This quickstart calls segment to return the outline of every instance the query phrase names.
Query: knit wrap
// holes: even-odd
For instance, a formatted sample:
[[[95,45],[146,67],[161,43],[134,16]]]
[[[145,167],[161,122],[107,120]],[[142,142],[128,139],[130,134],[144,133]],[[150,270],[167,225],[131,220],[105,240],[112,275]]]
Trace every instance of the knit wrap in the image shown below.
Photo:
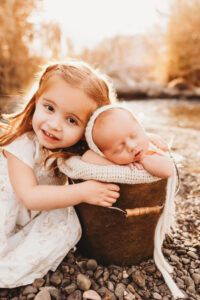
[[[106,182],[110,182],[126,184],[137,184],[148,183],[155,182],[161,179],[150,174],[145,170],[139,170],[135,168],[131,171],[130,167],[121,165],[109,165],[105,166],[92,164],[82,161],[80,156],[73,156],[60,165],[59,170],[72,179],[80,179],[87,180],[91,179]]]

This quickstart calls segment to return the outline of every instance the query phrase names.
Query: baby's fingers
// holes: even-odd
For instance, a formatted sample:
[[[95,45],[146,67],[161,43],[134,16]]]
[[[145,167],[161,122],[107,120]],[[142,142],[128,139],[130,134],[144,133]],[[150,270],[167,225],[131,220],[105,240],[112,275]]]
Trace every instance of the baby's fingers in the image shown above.
[[[144,169],[142,165],[139,163],[135,162],[135,165],[138,170],[140,170]]]
[[[128,164],[128,165],[132,172],[134,169],[134,165],[135,164],[132,163]]]

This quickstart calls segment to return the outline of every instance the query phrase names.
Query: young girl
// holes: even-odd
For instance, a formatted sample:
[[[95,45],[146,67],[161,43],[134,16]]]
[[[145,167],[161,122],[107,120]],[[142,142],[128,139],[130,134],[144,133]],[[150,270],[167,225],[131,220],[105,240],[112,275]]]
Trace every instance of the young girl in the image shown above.
[[[84,63],[71,61],[65,64],[57,64],[47,67],[40,79],[38,89],[22,112],[7,117],[6,123],[0,125],[3,133],[0,139],[0,160],[1,166],[0,189],[0,288],[10,288],[32,283],[37,278],[43,277],[50,270],[55,270],[67,253],[78,241],[81,235],[81,228],[75,212],[72,206],[82,202],[109,207],[114,203],[119,196],[119,187],[114,184],[108,184],[95,181],[88,181],[74,185],[63,185],[65,178],[59,171],[55,172],[57,157],[68,157],[72,155],[73,149],[77,149],[82,138],[88,119],[95,109],[111,102],[112,94],[109,85],[101,75]],[[54,165],[54,170],[48,167]]]
[[[86,162],[98,165],[110,165],[112,164],[127,165],[133,170],[135,166],[138,169],[144,169],[154,176],[164,178],[168,178],[173,175],[174,169],[173,162],[166,154],[166,152],[157,150],[150,141],[149,137],[134,116],[131,110],[124,106],[113,104],[104,106],[96,110],[90,119],[86,128],[85,136],[90,149],[83,154],[82,160]]]

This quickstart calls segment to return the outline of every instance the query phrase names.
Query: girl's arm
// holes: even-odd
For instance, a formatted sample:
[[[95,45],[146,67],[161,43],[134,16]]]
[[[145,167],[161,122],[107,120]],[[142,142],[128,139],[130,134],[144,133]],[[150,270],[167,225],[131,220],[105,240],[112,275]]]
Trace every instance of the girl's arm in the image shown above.
[[[172,176],[174,171],[174,167],[173,162],[170,158],[156,154],[151,154],[153,155],[145,155],[139,162],[144,168],[147,171],[154,176],[162,178],[168,178]]]
[[[86,202],[91,204],[103,206],[108,207],[115,203],[117,198],[119,197],[119,187],[114,184],[109,184],[91,180],[76,184],[72,185],[64,185],[60,186],[52,185],[39,185],[33,170],[19,159],[7,151],[4,151],[5,155],[7,158],[8,170],[11,184],[15,193],[17,197],[23,204],[27,209],[34,210],[48,210],[62,208],[70,206],[73,206],[82,202]]]

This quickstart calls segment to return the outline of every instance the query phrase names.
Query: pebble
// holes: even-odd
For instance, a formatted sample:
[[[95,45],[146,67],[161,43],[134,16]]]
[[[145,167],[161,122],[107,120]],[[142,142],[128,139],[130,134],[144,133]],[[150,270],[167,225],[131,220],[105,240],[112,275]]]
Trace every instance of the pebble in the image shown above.
[[[85,291],[83,294],[83,299],[88,299],[97,300],[101,300],[101,298],[99,294],[95,291],[91,290],[87,290],[89,291]]]
[[[193,279],[195,284],[198,285],[200,284],[200,274],[194,273],[193,272],[192,277]]]
[[[49,292],[47,291],[49,290],[44,290],[46,289],[42,290],[35,296],[34,300],[51,300],[51,296]]]
[[[63,289],[66,294],[70,294],[76,290],[77,289],[77,285],[74,283],[71,284],[67,286]]]
[[[128,294],[124,296],[124,300],[133,300],[137,298],[131,293],[128,293]]]
[[[36,294],[38,290],[38,289],[30,285],[26,286],[22,293],[24,296],[25,296],[32,293]]]
[[[77,290],[75,291],[67,297],[67,300],[82,300],[82,294],[80,290]]]
[[[126,288],[124,284],[120,283],[118,285],[117,283],[115,290],[115,294],[119,299],[123,298],[125,290],[125,288]]]
[[[97,280],[103,273],[103,269],[99,269],[95,272],[94,276]]]
[[[143,272],[137,271],[133,273],[132,274],[132,278],[133,280],[139,287],[144,288],[145,286],[145,278],[143,274],[141,273]]]
[[[106,281],[108,280],[109,276],[110,275],[108,271],[104,271],[103,276],[103,280]]]
[[[69,267],[66,263],[62,263],[61,268],[61,270],[65,273],[69,273],[70,268]]]
[[[179,258],[175,255],[171,255],[170,257],[171,261],[178,263],[179,263]]]
[[[78,274],[77,279],[77,284],[78,288],[84,291],[89,290],[91,285],[91,281],[90,280],[87,276],[82,274]]]
[[[34,287],[38,289],[44,285],[45,281],[43,278],[38,278],[40,279],[35,279],[35,280],[32,285]]]
[[[190,260],[186,258],[182,258],[182,262],[185,264],[189,264]]]
[[[94,279],[91,278],[90,281],[91,279],[91,286],[93,290],[97,291],[100,287],[99,286]]]
[[[89,259],[87,262],[86,267],[87,265],[87,269],[95,271],[93,270],[96,270],[97,266],[98,266],[97,261],[93,259]]]
[[[41,292],[43,290],[47,290],[50,294],[55,300],[61,300],[61,294],[60,290],[52,286],[44,286],[46,287],[42,287],[40,288]]]
[[[185,285],[183,280],[179,278],[176,279],[176,280],[179,288],[182,289],[184,289]]]
[[[113,292],[114,292],[114,284],[110,281],[108,281],[107,284],[108,289]]]
[[[61,282],[62,281],[60,276],[56,273],[53,273],[51,277],[50,276],[50,281],[54,286],[58,286]]]
[[[153,293],[153,298],[158,300],[162,299],[162,296],[156,292]]]
[[[198,259],[198,255],[195,253],[191,251],[188,251],[187,254],[188,255],[193,258],[196,259]]]
[[[127,279],[129,276],[126,270],[123,270],[122,275],[123,279]]]
[[[152,274],[156,272],[156,268],[155,265],[150,265],[146,267],[143,269],[147,272],[145,273]]]
[[[26,298],[28,299],[26,300],[31,300],[36,298],[34,297],[36,297],[34,293],[30,293],[32,294],[28,294]]]
[[[109,291],[106,287],[103,287],[98,290],[98,294],[104,299],[104,298],[107,299],[112,300],[116,300],[116,297],[113,292]]]

